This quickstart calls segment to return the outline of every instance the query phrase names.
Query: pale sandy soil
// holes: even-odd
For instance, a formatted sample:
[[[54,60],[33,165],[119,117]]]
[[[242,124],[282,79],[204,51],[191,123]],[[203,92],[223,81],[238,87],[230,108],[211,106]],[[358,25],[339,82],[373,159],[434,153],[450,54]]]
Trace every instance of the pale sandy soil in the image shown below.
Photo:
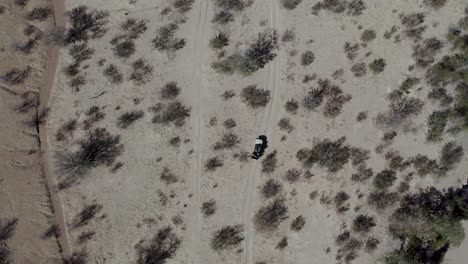
[[[215,12],[212,1],[197,0],[187,16],[187,22],[181,25],[178,35],[186,38],[187,46],[174,54],[159,53],[150,45],[156,29],[178,17],[160,15],[161,10],[170,4],[166,1],[139,0],[133,5],[126,0],[116,0],[107,5],[100,1],[87,0],[69,1],[65,2],[66,11],[80,5],[111,12],[106,37],[88,42],[96,52],[84,71],[89,82],[76,93],[67,84],[68,78],[60,71],[72,61],[66,49],[62,49],[50,102],[51,112],[48,122],[49,166],[54,167],[53,152],[75,148],[74,142],[86,133],[79,128],[64,142],[56,142],[55,133],[62,124],[74,117],[80,122],[86,118],[84,112],[94,105],[103,107],[107,117],[95,127],[104,127],[114,134],[120,135],[125,146],[125,153],[117,159],[125,164],[118,172],[112,173],[105,167],[96,168],[76,185],[60,192],[65,218],[65,224],[69,226],[74,216],[85,205],[94,201],[103,205],[104,216],[79,229],[66,229],[73,251],[84,247],[90,254],[90,263],[134,263],[138,256],[134,246],[140,241],[151,238],[160,227],[171,225],[184,240],[172,263],[254,263],[261,260],[270,263],[335,263],[336,250],[335,237],[359,212],[376,216],[378,225],[372,233],[382,241],[378,250],[372,254],[362,252],[355,263],[375,263],[381,253],[399,246],[398,242],[390,240],[385,225],[389,212],[376,212],[356,197],[358,188],[364,195],[369,193],[369,186],[352,183],[349,176],[355,171],[350,164],[335,175],[314,167],[314,177],[283,186],[290,217],[274,232],[264,233],[256,231],[252,220],[258,208],[267,203],[259,194],[258,187],[271,176],[280,180],[288,169],[302,167],[294,155],[300,148],[309,147],[317,139],[346,137],[349,144],[371,150],[371,159],[366,162],[377,172],[385,167],[385,159],[374,151],[384,132],[375,126],[375,116],[386,109],[385,95],[400,84],[409,73],[408,66],[414,64],[410,40],[403,38],[399,44],[382,36],[393,25],[400,25],[399,14],[407,10],[425,12],[427,29],[423,37],[443,36],[448,28],[462,17],[464,7],[460,1],[450,1],[443,9],[432,11],[420,5],[422,1],[372,1],[360,17],[351,17],[322,12],[317,16],[310,15],[310,7],[317,1],[304,1],[293,11],[284,10],[277,1],[257,0],[225,28],[231,36],[230,53],[236,47],[242,48],[263,29],[274,28],[280,33],[293,28],[297,39],[290,43],[282,43],[277,57],[263,69],[248,77],[237,74],[229,76],[216,74],[209,66],[217,57],[209,46],[209,39],[220,29],[210,21]],[[332,78],[332,73],[342,67],[345,73],[336,80],[345,92],[352,95],[352,100],[344,106],[343,113],[334,119],[327,119],[320,113],[300,109],[296,115],[287,114],[283,106],[291,97],[301,101],[311,84],[302,84],[303,75],[315,73],[321,78]],[[158,94],[163,84],[169,81],[177,81],[182,88],[180,99],[191,108],[191,117],[182,128],[152,124],[149,108],[159,101]],[[426,121],[434,107],[428,102],[419,116],[413,121],[414,132],[400,132],[391,148],[397,149],[404,158],[422,153],[437,159],[443,143],[429,144],[425,143]],[[148,31],[136,41],[137,51],[128,61],[114,57],[109,40],[120,32],[119,25],[127,17],[148,19]],[[154,68],[152,81],[142,86],[136,86],[126,78],[121,85],[112,85],[102,75],[103,67],[98,66],[98,60],[105,58],[105,64],[114,63],[128,76],[131,62],[141,57],[147,59]],[[270,146],[266,152],[277,150],[279,166],[272,176],[262,175],[260,161],[240,162],[232,156],[242,150],[251,151],[254,138],[260,134],[267,134]],[[215,253],[209,243],[213,232],[223,225],[244,224],[245,240],[237,250]],[[430,176],[423,178],[415,177],[411,184],[412,189],[432,185],[443,187],[458,185],[464,179],[468,164],[466,158],[447,177],[440,179]],[[271,91],[272,101],[264,108],[253,110],[242,103],[239,94],[241,89],[251,83]],[[213,151],[212,146],[225,132],[221,122],[232,117],[238,124],[233,130],[242,141],[235,150]],[[359,42],[361,31],[359,26],[376,30],[377,38],[361,49],[352,63],[346,58],[343,48],[345,42]],[[360,79],[353,76],[349,69],[356,62],[368,62],[380,57],[386,60],[387,66],[383,74],[374,76],[370,73]],[[320,204],[320,195],[334,196],[340,189],[351,194],[351,210],[345,214],[337,214],[333,205]],[[124,111],[143,110],[146,116],[124,131],[116,126],[116,120]],[[218,201],[216,214],[208,218],[201,216],[200,204],[211,199]],[[180,181],[168,186],[158,178],[164,166],[178,174]],[[224,160],[224,166],[213,172],[204,171],[204,162],[215,154]],[[313,64],[307,67],[300,66],[300,54],[309,48],[317,55]],[[299,215],[305,215],[306,227],[300,232],[290,231],[290,221]],[[95,237],[84,246],[77,245],[76,240],[82,231],[96,231]],[[278,129],[278,120],[290,116],[294,130],[289,134]],[[464,246],[447,256],[447,263],[461,263]],[[169,146],[167,141],[175,135],[191,140],[177,148]],[[219,96],[228,89],[236,90],[237,96],[224,102]],[[358,124],[354,119],[359,111],[369,111],[369,119]],[[283,250],[274,249],[283,236],[288,236],[289,246]],[[159,192],[174,196],[164,206],[160,201]],[[181,216],[185,223],[176,227],[171,220],[175,216]],[[427,88],[413,94],[426,99]],[[444,140],[456,139],[468,147],[467,139],[448,137]],[[314,201],[308,198],[313,190],[320,194]],[[217,126],[208,126],[211,117],[217,117]],[[424,71],[417,69],[410,73],[421,77]],[[364,204],[357,212],[352,209],[359,204]],[[292,50],[298,50],[297,56],[289,56]],[[139,104],[134,104],[134,98],[143,99]],[[364,55],[369,51],[373,52],[368,58]]]

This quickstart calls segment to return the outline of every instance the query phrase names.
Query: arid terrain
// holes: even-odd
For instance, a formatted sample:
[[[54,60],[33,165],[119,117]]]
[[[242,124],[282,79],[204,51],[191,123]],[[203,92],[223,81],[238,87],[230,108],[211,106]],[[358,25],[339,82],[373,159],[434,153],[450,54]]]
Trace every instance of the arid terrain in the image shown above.
[[[468,160],[465,154],[468,144],[468,2],[459,0],[166,0],[6,0],[0,2],[0,104],[2,119],[0,136],[0,264],[18,263],[113,264],[216,263],[249,264],[370,263],[466,263],[468,244],[464,231],[468,228]],[[258,160],[250,158],[257,136],[266,135],[269,144]]]

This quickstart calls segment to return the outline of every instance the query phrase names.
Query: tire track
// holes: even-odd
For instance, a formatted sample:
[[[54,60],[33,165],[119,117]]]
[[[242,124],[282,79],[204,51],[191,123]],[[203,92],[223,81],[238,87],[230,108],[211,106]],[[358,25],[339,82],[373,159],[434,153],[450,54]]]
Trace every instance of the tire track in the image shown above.
[[[244,189],[244,197],[245,197],[242,208],[243,222],[246,228],[245,246],[243,258],[242,262],[247,264],[252,263],[253,257],[253,244],[255,232],[252,221],[253,213],[256,207],[257,193],[257,176],[261,174],[259,162],[254,162],[251,169],[250,176]],[[269,142],[274,142],[274,134],[272,133],[273,119],[277,115],[279,108],[277,101],[277,92],[280,80],[279,69],[279,55],[274,60],[267,65],[266,80],[265,79],[266,88],[270,90],[272,101],[269,106],[267,112],[263,117],[261,130],[259,134],[266,134],[269,138]],[[277,4],[278,1],[265,1],[269,5],[264,9],[269,11],[270,28],[278,30],[279,7]]]

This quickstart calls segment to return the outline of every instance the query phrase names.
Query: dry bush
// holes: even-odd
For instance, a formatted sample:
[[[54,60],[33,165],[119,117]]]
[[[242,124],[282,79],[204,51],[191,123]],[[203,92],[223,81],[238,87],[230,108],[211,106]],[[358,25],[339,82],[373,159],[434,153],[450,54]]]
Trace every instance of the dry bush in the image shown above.
[[[377,248],[380,243],[380,242],[377,238],[373,237],[369,237],[371,238],[368,238],[365,244],[365,247],[368,252],[372,252]]]
[[[144,112],[141,110],[137,110],[139,111],[132,111],[124,113],[120,115],[117,121],[117,126],[120,128],[125,129],[129,127],[135,122],[140,119],[144,117]]]
[[[368,150],[356,147],[351,147],[350,150],[350,156],[352,163],[353,166],[362,165],[369,159],[369,155],[370,151]]]
[[[302,1],[303,0],[281,0],[281,3],[284,8],[291,10],[296,8]]]
[[[441,88],[433,87],[429,93],[428,96],[429,99],[436,101],[438,101],[441,106],[447,106],[451,104],[454,100],[453,96],[449,94],[445,88]]]
[[[175,81],[172,81],[167,83],[162,87],[161,92],[161,98],[164,99],[175,99],[180,93],[181,89]]]
[[[416,156],[411,159],[413,165],[416,171],[416,173],[420,176],[425,176],[428,174],[432,174],[436,175],[440,172],[440,168],[436,160],[435,159],[431,159],[424,155],[418,154]]]
[[[346,9],[347,6],[347,2],[343,0],[322,0],[314,5],[312,8],[312,14],[318,15],[317,14],[322,10],[324,10],[335,13],[343,13]]]
[[[92,220],[102,211],[102,205],[95,203],[94,204],[86,205],[84,207],[74,218],[72,224],[72,228],[76,228],[81,227],[86,225]]]
[[[127,37],[131,39],[136,39],[140,37],[147,29],[147,21],[145,20],[139,20],[132,18],[127,18],[121,25],[121,29],[125,31],[128,33]]]
[[[351,233],[347,230],[344,231],[337,236],[335,242],[336,240],[336,244],[341,245],[342,245],[346,242],[351,238]]]
[[[376,38],[376,34],[375,30],[369,29],[367,29],[363,31],[361,35],[361,41],[366,42],[368,42],[374,40]]]
[[[339,93],[341,94],[330,96],[328,99],[324,107],[323,112],[324,116],[330,118],[334,118],[341,114],[342,110],[344,104],[350,101],[352,97],[351,96],[350,94],[345,94]]]
[[[242,63],[240,67],[240,71],[247,75],[257,71],[258,70],[264,68],[264,66],[275,58],[277,54],[275,52],[278,48],[278,38],[276,30],[266,30],[266,31],[259,33],[257,37],[253,43],[249,47],[246,51],[242,58]]]
[[[233,148],[239,144],[240,142],[240,141],[237,135],[233,133],[229,132],[229,133],[224,134],[221,140],[215,143],[213,147],[216,150],[225,149],[229,149]]]
[[[423,1],[424,5],[431,7],[435,9],[437,9],[441,8],[446,4],[447,0],[425,0]]]
[[[0,15],[4,14],[6,10],[6,7],[2,5],[1,7],[0,5]]]
[[[372,192],[368,197],[368,204],[377,209],[384,209],[396,203],[399,199],[398,193],[394,192],[376,191],[377,192]]]
[[[290,119],[288,118],[283,118],[279,121],[278,125],[280,128],[280,130],[284,130],[288,132],[289,134],[294,128],[290,123]]]
[[[88,130],[96,123],[103,120],[105,117],[105,113],[100,110],[102,110],[100,107],[96,106],[91,106],[85,113],[85,114],[87,117],[87,119],[83,121],[84,125],[83,129]]]
[[[277,198],[265,206],[261,207],[258,211],[255,216],[255,222],[258,229],[263,230],[270,230],[278,228],[279,225],[288,218],[288,208],[285,204],[284,198]]]
[[[359,48],[360,47],[358,43],[353,44],[355,45],[350,44],[352,43],[346,42],[344,48],[345,53],[347,57],[349,60],[353,60],[357,55]]]
[[[302,162],[305,167],[310,167],[316,164],[321,167],[327,168],[329,172],[336,172],[342,169],[349,160],[351,155],[349,146],[344,144],[345,140],[345,136],[337,140],[324,139],[318,142],[311,149],[307,149],[298,151],[297,155],[298,159]]]
[[[299,178],[301,174],[301,172],[297,169],[291,169],[287,171],[286,172],[284,177],[289,183],[293,183],[296,182]]]
[[[174,7],[182,13],[185,13],[191,10],[194,2],[196,0],[176,0],[174,3]]]
[[[242,10],[246,7],[244,1],[242,0],[215,0],[215,2],[216,6],[222,9],[229,10],[241,11]]]
[[[109,64],[104,70],[103,73],[106,78],[113,84],[119,84],[123,82],[123,74],[122,74],[117,66],[113,64]]]
[[[277,152],[275,149],[274,151],[270,153],[263,159],[261,163],[262,167],[262,172],[269,174],[275,171],[275,170],[277,166]]]
[[[401,94],[395,90],[388,95],[389,107],[389,111],[385,113],[381,113],[377,115],[377,119],[376,121],[378,125],[383,126],[389,128],[397,128],[410,118],[410,117],[418,115],[421,111],[424,104],[423,101],[417,98],[407,97]]]
[[[80,245],[85,243],[92,239],[96,233],[93,231],[86,231],[84,232],[83,232],[78,236],[77,243]]]
[[[7,72],[2,76],[0,76],[0,79],[3,79],[7,84],[14,85],[23,84],[30,75],[32,71],[32,67],[28,66],[22,69],[14,68],[13,68]]]
[[[168,142],[170,146],[177,147],[179,147],[181,142],[181,140],[179,136],[174,136],[176,137],[172,137],[169,141],[170,142]]]
[[[74,92],[79,92],[81,87],[85,85],[87,82],[86,78],[83,76],[76,76],[68,82],[68,85],[72,88]]]
[[[134,54],[135,54],[136,50],[134,41],[130,39],[125,39],[121,41],[116,41],[115,44],[113,42],[113,47],[114,55],[115,55],[120,58],[128,58]]]
[[[113,136],[104,128],[98,128],[89,132],[85,138],[78,141],[79,149],[74,152],[58,152],[56,156],[57,172],[62,176],[67,178],[67,180],[78,180],[77,177],[83,176],[90,169],[102,165],[111,166],[119,155],[120,156],[123,151],[123,146],[120,142],[120,136]]]
[[[87,6],[82,5],[77,7],[66,13],[70,21],[70,27],[66,34],[65,44],[71,44],[80,41],[85,41],[90,38],[94,39],[103,37],[107,30],[105,27],[108,22],[107,18],[109,15],[107,12],[94,10],[90,11],[89,12]]]
[[[410,92],[408,91],[416,85],[420,83],[420,79],[415,77],[407,77],[400,86],[400,91],[407,93],[409,93]]]
[[[309,110],[313,110],[320,106],[323,101],[324,97],[324,90],[319,88],[317,89],[311,88],[308,92],[308,94],[304,97],[303,102],[304,109],[305,108]]]
[[[428,130],[426,134],[426,140],[430,142],[434,142],[441,141],[448,119],[451,113],[447,110],[443,110],[445,111],[434,111],[428,118]]]
[[[464,151],[462,146],[461,145],[457,145],[455,141],[451,141],[444,144],[444,145],[441,152],[440,157],[439,163],[441,167],[442,171],[448,171],[454,169],[456,165],[460,162],[464,154]]]
[[[22,8],[23,8],[28,4],[29,0],[15,0],[15,5],[20,6]]]
[[[386,169],[382,171],[378,173],[377,173],[373,181],[373,185],[378,189],[383,190],[387,189],[392,186],[394,182],[397,178],[396,175],[396,171]]]
[[[158,104],[151,109],[156,113],[152,120],[153,123],[161,123],[166,125],[172,123],[179,127],[184,125],[185,121],[190,115],[191,109],[188,107],[184,106],[181,102],[177,101],[173,101],[166,105]]]
[[[52,224],[44,233],[42,236],[43,239],[47,239],[52,237],[56,237],[57,238],[60,234],[60,229],[58,225],[56,224]]]
[[[361,214],[360,213],[353,221],[353,230],[357,232],[362,232],[366,233],[370,231],[371,231],[372,228],[376,226],[375,220],[374,217],[369,216]]]
[[[435,56],[440,52],[444,45],[443,42],[434,37],[426,39],[425,39],[423,43],[418,43],[413,47],[413,51],[412,55],[415,60],[417,65],[422,67],[426,67],[433,63],[435,60]]]
[[[261,190],[263,197],[267,199],[275,196],[280,193],[282,189],[282,184],[277,181],[273,179],[268,179],[262,187]]]
[[[384,59],[382,58],[378,58],[380,59],[375,59],[374,61],[369,64],[369,68],[373,71],[372,72],[376,74],[379,73],[383,72],[386,66],[386,63]]]
[[[367,66],[366,64],[362,62],[363,63],[357,63],[352,66],[350,70],[352,70],[351,71],[355,77],[362,77],[366,75],[367,71]]]
[[[288,242],[287,237],[283,237],[277,244],[275,248],[281,250],[287,247],[288,246]]]
[[[295,32],[291,29],[286,29],[281,38],[281,41],[284,42],[289,42],[294,40],[295,38]]]
[[[212,199],[206,202],[203,202],[201,208],[202,214],[206,217],[210,216],[214,214],[215,214],[217,206],[216,205],[216,201]]]
[[[63,259],[63,264],[86,264],[88,261],[88,254],[86,251],[82,250],[81,251],[73,252],[72,256],[66,257],[68,258]]]
[[[26,42],[17,44],[15,44],[15,49],[24,53],[25,54],[30,54],[32,51],[36,46],[41,38],[41,35],[36,35],[31,38],[29,38]]]
[[[226,10],[222,10],[219,12],[217,12],[212,20],[213,23],[217,23],[223,25],[224,25],[233,21],[234,21],[234,16],[232,12]]]
[[[164,166],[163,170],[160,175],[160,179],[166,184],[170,184],[175,183],[179,181],[178,178],[169,168],[165,167]]]
[[[64,68],[64,72],[68,77],[72,77],[76,76],[79,72],[79,68],[80,64],[75,62],[65,67]]]
[[[359,122],[360,122],[367,119],[368,115],[368,112],[366,111],[362,111],[364,112],[359,112],[356,118],[356,121]]]
[[[416,41],[420,40],[423,34],[427,27],[423,25],[425,17],[426,16],[422,13],[412,13],[410,14],[401,16],[401,23],[407,28],[402,32],[404,33],[406,37],[410,38]]]
[[[39,105],[39,99],[37,94],[36,93],[28,92],[24,92],[21,96],[21,103],[17,105],[13,108],[16,113],[25,113],[32,109],[36,109]]]
[[[45,20],[51,15],[53,11],[48,7],[36,7],[27,14],[27,19],[30,20],[36,20],[43,21]]]
[[[158,29],[156,37],[154,38],[152,42],[155,48],[160,51],[175,51],[181,49],[185,46],[186,42],[185,39],[181,38],[177,38],[175,35],[177,30],[178,30],[178,25],[175,23],[170,23],[164,26],[163,26]]]
[[[64,27],[58,26],[56,26],[52,28],[45,32],[46,34],[46,42],[53,45],[61,47],[66,45],[66,30]]]
[[[147,61],[142,58],[138,59],[132,63],[132,71],[130,76],[129,79],[132,80],[135,85],[141,85],[145,84],[150,81],[150,79],[152,76],[153,68]]]
[[[310,65],[315,59],[315,55],[312,51],[308,50],[303,53],[302,52],[301,59],[301,65],[306,66]]]
[[[137,264],[163,264],[175,256],[182,242],[182,240],[173,232],[171,227],[166,227],[159,230],[157,234],[145,245],[137,247],[138,255]]]
[[[406,162],[404,159],[399,153],[398,151],[388,151],[385,155],[385,159],[388,161],[389,165],[388,165],[391,170],[395,170],[402,171],[404,170],[411,165],[411,161],[410,160],[406,160]]]
[[[216,251],[231,249],[239,245],[244,239],[244,234],[243,236],[244,229],[244,225],[233,225],[229,226],[225,226],[215,232],[212,237],[210,244],[212,249]]]
[[[350,197],[346,192],[342,191],[340,191],[335,195],[334,200],[335,205],[338,212],[343,212],[348,210],[349,209],[349,205],[350,204],[346,203],[350,198]]]
[[[257,108],[266,106],[270,100],[270,91],[268,90],[263,89],[259,88],[258,89],[256,85],[250,85],[242,89],[241,96],[244,102],[253,108]]]
[[[237,94],[232,90],[228,90],[226,91],[221,95],[224,100],[228,100],[234,97]]]
[[[234,119],[230,118],[226,119],[223,123],[223,125],[226,127],[224,128],[230,129],[236,127],[237,124],[236,123]]]
[[[0,224],[0,244],[4,243],[12,237],[14,233],[18,220],[17,218],[12,218],[10,219],[1,219]]]
[[[211,171],[215,171],[218,167],[222,167],[224,163],[223,162],[219,157],[213,157],[209,159],[208,159],[205,165],[206,170]]]
[[[212,39],[210,41],[210,46],[215,49],[221,49],[229,45],[229,36],[226,34],[222,32],[220,32]]]
[[[363,0],[351,0],[348,4],[348,9],[347,14],[353,16],[357,16],[361,15],[366,8],[365,4]]]
[[[297,217],[291,222],[291,224],[290,228],[295,231],[299,231],[302,230],[306,223],[305,218],[305,217],[301,215]]]
[[[293,114],[297,113],[297,111],[299,107],[299,103],[298,101],[294,99],[289,99],[285,104],[285,110],[289,113]]]

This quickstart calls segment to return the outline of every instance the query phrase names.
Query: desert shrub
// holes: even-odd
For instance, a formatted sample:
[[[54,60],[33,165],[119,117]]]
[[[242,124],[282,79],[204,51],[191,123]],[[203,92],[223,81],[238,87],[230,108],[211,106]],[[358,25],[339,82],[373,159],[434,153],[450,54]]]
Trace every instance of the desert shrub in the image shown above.
[[[205,165],[206,170],[211,171],[213,171],[217,169],[218,167],[222,167],[224,163],[223,162],[219,157],[213,157],[209,159],[208,159]]]
[[[79,68],[80,64],[75,62],[69,65],[64,68],[64,72],[68,77],[72,77],[76,76],[79,72]]]
[[[170,184],[175,183],[179,181],[177,175],[168,168],[166,167],[164,167],[163,170],[160,175],[160,179],[166,184]]]
[[[5,242],[10,239],[13,235],[17,224],[18,223],[18,219],[17,218],[14,218],[10,219],[2,219],[0,222],[0,244],[4,243]]]
[[[6,7],[2,5],[1,7],[0,5],[0,15],[4,14],[6,10]]]
[[[101,38],[108,31],[105,27],[108,22],[107,18],[109,15],[107,12],[94,10],[90,11],[89,12],[87,7],[83,5],[74,8],[70,11],[66,13],[70,21],[70,27],[66,34],[65,41],[66,45],[80,41],[85,41],[91,38]]]
[[[391,170],[386,169],[382,171],[378,173],[377,173],[373,181],[373,185],[377,188],[381,190],[383,190],[387,189],[392,186],[394,182],[397,178],[396,176],[396,172]]]
[[[233,225],[229,226],[225,226],[215,232],[212,237],[210,244],[213,250],[218,251],[230,249],[239,245],[244,239],[244,234],[243,236],[244,229],[244,225]]]
[[[261,192],[264,198],[268,198],[267,199],[275,196],[280,193],[282,189],[282,184],[277,181],[273,179],[268,179],[262,187],[261,190]]]
[[[359,112],[356,118],[356,121],[359,122],[360,122],[367,119],[368,115],[368,112],[366,111],[362,111],[364,112]]]
[[[369,159],[369,154],[370,152],[371,151],[356,147],[351,147],[350,150],[350,156],[352,163],[353,166],[361,165],[365,163],[365,161]]]
[[[397,193],[395,192],[375,191],[377,192],[372,192],[368,197],[368,203],[373,207],[379,209],[384,209],[392,205],[398,201],[399,197]]]
[[[344,94],[340,92],[339,94],[335,95],[329,96],[324,107],[323,112],[324,116],[330,118],[334,118],[338,116],[342,111],[343,105],[351,100],[351,95],[349,94]]]
[[[452,170],[461,160],[464,154],[464,151],[462,146],[461,145],[457,145],[455,141],[451,141],[444,144],[444,145],[441,152],[439,162],[442,170],[445,171]]]
[[[215,150],[224,149],[229,149],[233,148],[239,144],[240,142],[240,141],[237,135],[233,133],[230,132],[223,135],[222,139],[214,144],[214,148]]]
[[[210,46],[215,49],[221,49],[229,45],[229,36],[226,34],[222,32],[219,32],[210,42]]]
[[[147,61],[142,58],[138,59],[132,63],[132,71],[130,76],[129,79],[133,81],[134,84],[138,85],[142,85],[150,81],[150,79],[152,75],[153,68]]]
[[[123,75],[120,71],[117,66],[113,64],[109,64],[104,70],[103,73],[106,78],[113,84],[119,84],[123,82]]]
[[[96,233],[93,231],[86,231],[84,232],[83,232],[78,236],[77,243],[80,245],[85,243],[93,238]]]
[[[348,4],[348,9],[347,14],[353,16],[358,16],[362,14],[362,13],[366,8],[364,1],[360,0],[351,0]]]
[[[429,116],[428,121],[428,130],[426,134],[426,139],[429,141],[433,142],[437,141],[441,141],[447,122],[450,112],[446,110],[442,111],[435,111]]]
[[[91,220],[95,218],[97,214],[99,214],[102,210],[102,205],[95,203],[94,204],[86,205],[84,207],[74,218],[72,223],[72,227],[75,228],[81,227],[87,225]]]
[[[253,43],[249,46],[245,53],[243,57],[243,62],[240,67],[241,72],[248,74],[252,73],[258,70],[263,68],[269,62],[273,60],[276,56],[275,50],[278,49],[278,39],[277,32],[274,30],[270,31],[266,31],[259,33],[257,37]]]
[[[277,244],[275,248],[281,250],[287,247],[288,246],[288,242],[287,237],[283,237]]]
[[[365,181],[366,180],[372,178],[373,174],[373,170],[372,168],[368,168],[364,165],[360,165],[357,170],[355,174],[354,172],[351,177],[352,181],[359,182]]]
[[[224,92],[221,96],[224,100],[228,100],[234,97],[237,94],[232,90],[228,90]]]
[[[21,103],[14,107],[14,111],[18,113],[25,113],[32,109],[36,109],[38,107],[39,103],[39,100],[38,95],[30,92],[26,92],[21,95],[21,99],[22,99]]]
[[[370,231],[371,231],[372,228],[376,226],[375,220],[374,217],[369,216],[361,214],[360,213],[353,221],[353,230],[357,232],[362,232],[366,233]]]
[[[366,42],[368,42],[374,40],[376,38],[376,34],[375,30],[369,29],[367,29],[363,31],[361,35],[361,41]]]
[[[58,225],[56,224],[52,224],[44,233],[42,236],[43,239],[45,239],[53,237],[58,237],[60,234],[60,229]]]
[[[270,91],[268,90],[263,89],[259,88],[258,89],[256,85],[250,85],[242,89],[241,96],[244,102],[253,108],[257,108],[266,106],[270,100]]]
[[[336,172],[342,169],[345,164],[348,163],[350,156],[350,147],[344,144],[345,137],[335,140],[325,139],[318,142],[309,150],[305,152],[303,157],[301,159],[298,151],[297,156],[306,168],[317,164],[318,166],[327,168],[329,172]]]
[[[288,218],[288,208],[285,204],[284,198],[277,198],[265,206],[261,207],[258,211],[255,216],[255,222],[258,229],[263,230],[268,230],[275,229],[284,221]]]
[[[350,197],[346,192],[342,191],[340,191],[335,195],[334,200],[335,205],[338,212],[343,212],[349,209],[349,204],[346,204]]]
[[[298,101],[294,99],[289,99],[285,104],[285,110],[290,113],[295,114],[297,111],[299,107],[299,105]]]
[[[302,230],[305,225],[306,221],[304,216],[301,215],[297,217],[292,221],[290,228],[295,231],[299,231]]]
[[[268,154],[262,161],[262,172],[270,174],[270,173],[274,172],[277,166],[277,152],[275,149],[274,151]]]
[[[30,20],[36,20],[43,21],[47,19],[52,13],[52,11],[50,8],[46,7],[36,7],[27,14],[27,19]]]
[[[73,78],[68,82],[68,85],[72,88],[74,92],[79,92],[81,87],[85,85],[87,82],[86,78],[83,76],[77,76]]]
[[[430,173],[434,174],[438,174],[440,170],[439,165],[438,165],[436,160],[434,159],[430,159],[426,156],[419,154],[412,158],[412,162],[414,167],[416,171],[419,176],[424,176]]]
[[[312,51],[308,50],[303,53],[302,52],[301,59],[301,63],[303,66],[307,66],[311,64],[315,59],[315,55]]]
[[[117,121],[117,126],[120,128],[125,129],[132,125],[134,122],[144,117],[144,112],[140,110],[138,111],[132,111],[124,113],[121,115],[119,117]]]
[[[174,7],[182,13],[185,13],[191,10],[192,8],[192,6],[195,0],[176,0],[174,3]]]
[[[351,238],[351,233],[347,230],[344,231],[337,236],[335,241],[337,245],[342,245],[346,242]]]
[[[319,88],[313,89],[315,88],[311,88],[306,95],[303,100],[303,107],[309,110],[313,110],[320,106],[323,101],[324,97],[324,90]]]
[[[65,46],[66,42],[66,31],[64,27],[58,26],[56,26],[52,28],[45,32],[46,34],[46,39],[47,43],[58,46],[63,47],[61,46]]]
[[[100,107],[96,106],[91,106],[85,113],[85,114],[87,117],[87,119],[83,121],[84,126],[83,129],[88,130],[94,125],[94,123],[101,121],[105,118],[105,113],[100,110],[102,110]]]
[[[355,77],[361,77],[365,76],[367,72],[367,68],[366,64],[362,62],[363,63],[357,63],[352,66],[350,70],[352,70],[351,71]]]
[[[425,0],[423,1],[424,5],[434,8],[434,9],[438,9],[442,7],[446,4],[447,0]]]
[[[171,227],[164,227],[158,231],[158,233],[145,245],[137,247],[138,257],[137,264],[162,264],[167,263],[167,261],[175,256],[182,242],[182,240],[173,232]]]
[[[355,45],[350,44],[352,43],[346,42],[344,46],[344,50],[346,55],[349,60],[353,60],[357,55],[359,48],[360,47],[358,43],[353,44]]]
[[[26,6],[28,4],[29,0],[15,0],[15,5],[20,6],[22,8]]]
[[[301,174],[301,172],[297,169],[291,169],[287,171],[286,172],[284,178],[290,183],[292,183],[298,180]]]
[[[128,58],[133,55],[136,51],[135,44],[133,40],[129,39],[124,39],[123,41],[119,41],[114,45],[113,46],[113,50],[115,55],[121,58]]]
[[[373,237],[369,237],[371,238],[368,238],[365,244],[365,248],[368,252],[372,252],[377,248],[380,243],[380,242],[377,238]]]
[[[291,10],[296,8],[302,1],[303,0],[281,0],[281,3],[284,8]]]
[[[40,35],[36,35],[31,38],[28,39],[25,43],[15,44],[15,49],[29,55],[36,46],[41,37]]]
[[[14,68],[13,68],[7,72],[2,76],[0,76],[0,79],[3,79],[7,84],[14,85],[23,84],[30,75],[32,71],[32,66],[28,66],[22,69]]]
[[[245,5],[243,1],[241,0],[215,0],[215,4],[220,8],[227,10],[232,10],[239,11],[244,9],[245,7]]]
[[[177,97],[180,93],[181,89],[176,82],[172,81],[167,83],[162,87],[161,92],[161,98],[164,99],[173,99]]]
[[[460,80],[463,73],[464,66],[466,63],[466,59],[460,54],[453,55],[448,55],[443,57],[441,61],[431,66],[426,73],[426,79],[429,84],[435,87],[448,83],[452,83],[456,81]]]
[[[177,38],[175,35],[177,30],[178,30],[178,25],[175,23],[171,23],[161,27],[158,29],[156,37],[152,41],[155,48],[160,51],[175,51],[181,49],[185,46],[186,42],[185,39],[181,38]]]
[[[280,130],[284,130],[290,132],[295,128],[290,124],[290,119],[288,118],[283,118],[279,121],[278,125],[280,128]]]
[[[186,118],[190,117],[191,108],[184,106],[181,102],[177,101],[173,101],[166,105],[157,104],[153,109],[155,113],[152,122],[157,123],[168,124],[173,123],[177,126],[183,126]]]
[[[127,18],[121,25],[121,29],[127,31],[128,33],[127,37],[131,39],[136,39],[140,37],[147,29],[147,21],[145,20],[139,20],[132,18]]]
[[[229,118],[225,120],[223,124],[225,127],[225,128],[229,129],[233,128],[237,125],[234,119],[230,118]]]
[[[123,151],[123,146],[120,142],[120,136],[113,136],[104,128],[97,128],[87,133],[86,137],[78,141],[79,149],[74,152],[58,152],[56,156],[57,168],[59,174],[70,178],[74,178],[74,176],[82,176],[90,169],[102,165],[111,166],[119,155],[120,156]]]
[[[289,42],[294,40],[295,38],[295,34],[293,30],[291,29],[286,29],[281,38],[281,41],[285,42]]]
[[[88,261],[88,254],[86,251],[82,250],[81,251],[73,252],[72,256],[66,257],[68,258],[63,259],[63,263],[66,264],[86,264]]]
[[[426,67],[433,63],[435,60],[435,55],[437,55],[443,47],[445,45],[441,41],[434,37],[426,39],[425,39],[423,43],[418,43],[413,47],[413,51],[412,55],[415,60],[417,65],[422,67]]]
[[[379,73],[383,72],[386,66],[386,63],[384,59],[382,58],[378,58],[380,59],[375,59],[374,61],[369,64],[369,68],[371,69],[373,73]]]
[[[172,137],[169,141],[169,145],[175,147],[176,147],[180,146],[181,140],[179,136],[174,136],[176,137]]]
[[[318,14],[321,9],[326,10],[335,13],[343,13],[346,9],[347,3],[343,0],[323,0],[323,1],[316,3],[312,8],[312,13],[314,14]]]
[[[414,40],[420,40],[422,35],[426,28],[426,26],[422,25],[424,23],[425,15],[422,13],[412,13],[405,15],[401,16],[401,22],[406,28],[403,32],[406,36],[413,39]]]
[[[452,96],[446,92],[448,91],[444,88],[439,88],[433,87],[429,93],[428,96],[428,98],[439,102],[441,106],[447,106],[451,104],[454,100],[453,96]]]
[[[409,93],[410,92],[408,91],[416,85],[420,83],[420,79],[415,77],[407,77],[400,86],[400,91],[407,93]]]
[[[213,215],[216,211],[217,206],[216,205],[216,201],[212,199],[206,202],[203,202],[201,208],[202,214],[206,217]]]
[[[418,115],[421,111],[424,104],[422,100],[416,98],[404,96],[396,91],[392,91],[388,97],[388,99],[390,102],[389,107],[389,111],[385,113],[378,114],[377,119],[377,124],[389,128],[396,128],[413,116]]]
[[[213,23],[217,23],[223,25],[224,25],[233,21],[234,21],[234,16],[230,11],[224,10],[220,10],[222,11],[217,12],[214,17],[212,21]]]
[[[385,158],[389,163],[389,168],[392,170],[404,171],[407,167],[411,165],[411,161],[409,160],[405,161],[403,157],[400,155],[398,151],[389,151],[385,154]]]

